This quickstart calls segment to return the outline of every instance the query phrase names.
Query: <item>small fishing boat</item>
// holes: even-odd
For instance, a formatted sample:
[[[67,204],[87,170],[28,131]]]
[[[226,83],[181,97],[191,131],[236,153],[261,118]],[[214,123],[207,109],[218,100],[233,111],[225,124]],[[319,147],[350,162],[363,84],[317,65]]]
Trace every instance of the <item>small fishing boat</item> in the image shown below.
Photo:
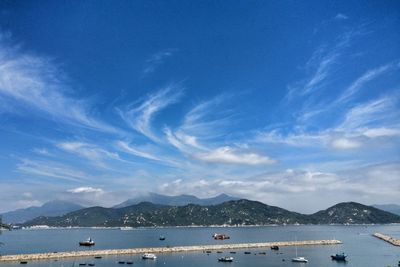
[[[231,257],[225,256],[227,257],[224,257],[218,258],[218,261],[223,262],[233,262],[233,259],[235,258]]]
[[[80,241],[79,244],[81,246],[94,246],[95,244],[95,242],[89,237],[88,239],[84,241]]]
[[[229,239],[231,238],[227,235],[223,234],[219,234],[215,233],[212,237],[216,240],[222,240]]]
[[[347,255],[344,253],[339,254],[331,255],[331,259],[333,260],[340,261],[346,261],[346,259]]]
[[[279,250],[279,246],[275,245],[274,245],[269,248],[272,250]]]
[[[150,253],[146,253],[142,255],[142,259],[150,259],[155,260],[157,258],[155,254]]]
[[[166,239],[165,236],[161,236],[160,235],[159,240],[164,241]]]
[[[251,252],[247,251],[245,251],[244,254],[251,254]]]

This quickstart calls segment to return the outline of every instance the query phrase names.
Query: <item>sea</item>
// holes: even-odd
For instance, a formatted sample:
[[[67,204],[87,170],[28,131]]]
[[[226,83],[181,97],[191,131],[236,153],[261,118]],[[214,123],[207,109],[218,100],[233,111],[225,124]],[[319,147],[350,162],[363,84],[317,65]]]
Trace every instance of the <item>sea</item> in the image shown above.
[[[3,231],[0,235],[0,255],[6,255],[26,253],[58,252],[65,251],[110,249],[196,245],[230,243],[242,243],[305,240],[336,239],[344,243],[339,245],[284,247],[280,247],[279,251],[270,250],[270,248],[238,250],[206,253],[202,251],[194,252],[157,254],[157,260],[142,260],[140,255],[126,255],[106,256],[101,259],[87,257],[42,261],[29,261],[27,266],[82,266],[90,263],[96,266],[127,266],[119,262],[133,261],[133,265],[128,266],[144,267],[191,267],[275,267],[282,266],[294,267],[298,266],[317,267],[379,267],[398,266],[400,259],[400,248],[387,243],[372,236],[373,233],[378,232],[400,239],[400,225],[321,225],[271,226],[249,227],[186,227],[164,228],[127,228],[123,229],[97,228],[41,229],[28,229],[8,231]],[[340,262],[332,261],[330,255],[345,252],[348,256],[348,262]],[[87,239],[89,236],[97,243],[93,248],[79,247],[78,242]],[[297,256],[303,256],[309,259],[309,263],[297,263],[290,261],[296,254],[297,249]],[[229,240],[214,240],[211,236],[215,233],[222,233],[230,236]],[[229,256],[234,258],[233,262],[219,262],[218,257]],[[14,263],[0,263],[0,267],[7,266],[20,266],[19,262]],[[159,240],[159,236],[166,236],[164,241]],[[252,253],[245,255],[244,251]]]

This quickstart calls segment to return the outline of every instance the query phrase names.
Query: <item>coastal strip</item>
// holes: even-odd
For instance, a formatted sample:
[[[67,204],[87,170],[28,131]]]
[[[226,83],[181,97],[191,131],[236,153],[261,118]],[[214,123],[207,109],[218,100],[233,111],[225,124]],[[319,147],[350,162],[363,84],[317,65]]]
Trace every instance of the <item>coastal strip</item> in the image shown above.
[[[162,253],[185,252],[222,250],[231,249],[229,250],[239,249],[264,248],[274,246],[304,246],[327,245],[335,245],[343,243],[338,240],[307,240],[305,241],[287,241],[277,242],[255,243],[231,244],[205,245],[187,246],[165,247],[141,248],[121,249],[99,250],[64,252],[43,253],[31,254],[7,255],[0,256],[0,262],[40,260],[44,260],[66,258],[77,257],[100,256],[115,255],[132,254],[155,253]]]
[[[372,235],[391,244],[395,246],[400,246],[400,240],[398,239],[393,238],[389,236],[379,233],[375,233]]]

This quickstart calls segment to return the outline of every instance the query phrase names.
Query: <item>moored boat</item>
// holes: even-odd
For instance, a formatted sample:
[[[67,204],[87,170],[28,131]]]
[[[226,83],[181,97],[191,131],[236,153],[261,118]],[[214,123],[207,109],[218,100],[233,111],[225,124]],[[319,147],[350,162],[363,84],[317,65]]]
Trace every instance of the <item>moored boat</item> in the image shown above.
[[[142,255],[142,259],[152,259],[153,260],[157,258],[155,254],[150,253],[146,253]]]
[[[94,246],[95,244],[95,242],[89,237],[88,239],[84,241],[80,241],[79,244],[81,246]]]
[[[309,261],[304,257],[294,257],[296,258],[292,258],[292,262],[301,262],[306,263]]]
[[[233,257],[229,257],[228,256],[224,257],[218,258],[218,261],[223,262],[233,262]]]
[[[340,261],[346,261],[346,259],[347,255],[344,253],[339,254],[331,255],[331,259],[333,260]]]
[[[219,234],[215,233],[212,237],[216,240],[220,240],[229,239],[231,238],[227,235],[223,234]]]

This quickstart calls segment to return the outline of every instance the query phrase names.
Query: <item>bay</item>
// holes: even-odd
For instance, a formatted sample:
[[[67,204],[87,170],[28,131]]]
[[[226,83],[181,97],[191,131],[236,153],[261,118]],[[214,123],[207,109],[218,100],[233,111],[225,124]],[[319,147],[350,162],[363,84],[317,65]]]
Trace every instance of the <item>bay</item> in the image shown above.
[[[379,267],[396,266],[400,258],[400,247],[393,246],[372,236],[377,231],[396,238],[400,238],[400,225],[362,225],[346,226],[342,225],[304,226],[295,226],[238,227],[198,227],[176,228],[153,228],[122,230],[118,229],[98,229],[88,228],[66,229],[47,229],[3,231],[0,237],[0,241],[4,243],[0,248],[1,255],[28,253],[71,251],[93,249],[111,249],[145,247],[176,246],[230,243],[244,243],[278,241],[333,239],[341,240],[344,244],[329,246],[310,246],[297,248],[299,256],[305,256],[310,262],[306,264],[290,262],[295,255],[295,247],[281,247],[279,251],[272,251],[268,248],[247,250],[236,250],[236,254],[230,254],[230,251],[224,251],[220,255],[213,251],[209,254],[201,252],[157,254],[157,260],[142,260],[140,255],[128,255],[108,256],[98,260],[91,257],[45,261],[32,261],[27,264],[31,266],[79,266],[79,263],[95,263],[95,266],[124,266],[117,261],[133,261],[135,266],[172,266],[176,267],[191,266],[221,266],[225,267],[264,266],[268,267],[279,266],[306,266],[310,267],[327,266],[364,266]],[[348,254],[348,263],[343,263],[332,261],[329,255],[344,252]],[[78,242],[89,237],[93,238],[96,243],[94,248],[79,247]],[[232,239],[220,241],[214,240],[211,236],[215,233],[223,233],[229,235]],[[226,256],[234,256],[234,262],[230,263],[217,262],[217,257]],[[0,266],[16,266],[20,263],[0,263]],[[165,241],[158,240],[161,235],[166,237]],[[258,253],[266,251],[266,255]],[[250,250],[251,254],[243,253]]]

